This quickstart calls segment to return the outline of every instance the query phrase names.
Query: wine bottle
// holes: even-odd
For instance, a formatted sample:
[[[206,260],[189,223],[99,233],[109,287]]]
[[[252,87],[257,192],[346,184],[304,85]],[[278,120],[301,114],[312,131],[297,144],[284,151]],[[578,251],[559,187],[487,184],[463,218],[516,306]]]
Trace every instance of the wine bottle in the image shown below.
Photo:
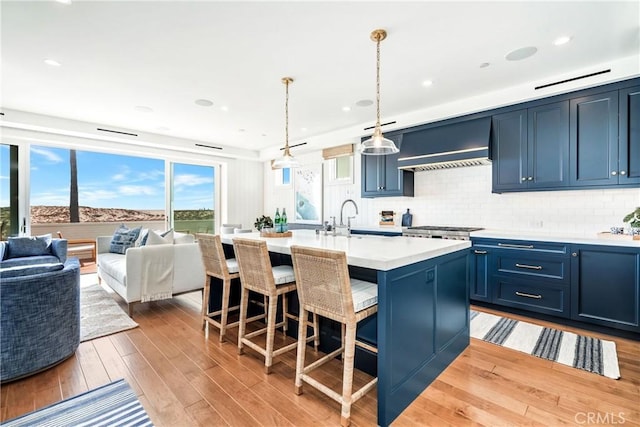
[[[281,217],[279,212],[279,208],[277,208],[276,211],[274,219],[274,224],[275,232],[279,233],[282,232],[281,229]]]
[[[288,231],[287,216],[286,212],[286,208],[283,208],[281,219],[281,228],[282,232],[284,232]]]

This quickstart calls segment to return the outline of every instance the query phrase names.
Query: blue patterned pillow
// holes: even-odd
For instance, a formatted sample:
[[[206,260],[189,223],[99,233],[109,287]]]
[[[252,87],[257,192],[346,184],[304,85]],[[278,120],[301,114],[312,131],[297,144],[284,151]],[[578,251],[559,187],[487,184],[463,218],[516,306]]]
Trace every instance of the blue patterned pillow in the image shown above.
[[[126,250],[130,248],[135,246],[135,243],[141,231],[141,227],[138,227],[130,229],[123,224],[115,231],[115,232],[110,243],[110,253],[125,254]]]
[[[7,258],[13,258],[44,255],[50,254],[50,246],[52,237],[50,233],[46,235],[31,237],[9,237],[7,244]]]

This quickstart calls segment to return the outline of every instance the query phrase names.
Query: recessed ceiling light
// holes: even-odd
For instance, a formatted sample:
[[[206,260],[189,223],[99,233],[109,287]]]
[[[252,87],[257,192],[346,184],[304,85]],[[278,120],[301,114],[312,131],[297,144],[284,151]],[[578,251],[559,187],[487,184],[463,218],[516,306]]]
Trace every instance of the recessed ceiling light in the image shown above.
[[[239,132],[243,132],[247,131],[243,128],[238,129]]]
[[[559,46],[563,45],[571,41],[572,37],[568,36],[562,36],[557,38],[556,38],[553,43],[554,45]]]
[[[219,108],[223,111],[227,112],[229,110],[227,106],[222,106]]]
[[[195,99],[195,104],[205,107],[209,107],[213,105],[213,102],[207,99],[197,99],[196,101]]]
[[[486,62],[482,63],[481,63],[479,67],[480,68],[485,68],[490,66],[490,63]]]
[[[46,59],[45,58],[44,63],[50,66],[56,67],[60,67],[61,65],[61,63],[52,59]]]
[[[266,137],[268,135],[264,133],[260,135],[263,137]]]
[[[54,0],[57,2],[62,4],[69,5],[72,3],[72,0]]]
[[[153,109],[151,107],[145,106],[135,106],[134,109],[139,112],[149,113],[153,112]]]
[[[306,132],[308,129],[306,127],[302,127],[301,130],[302,132]]]
[[[432,86],[433,85],[433,81],[429,80],[424,80],[426,81],[423,81],[422,85],[426,87]]]
[[[537,52],[537,48],[533,46],[529,46],[527,47],[519,48],[507,54],[505,58],[510,61],[517,61],[525,59],[532,56]]]
[[[360,100],[355,103],[357,106],[362,107],[367,107],[373,105],[373,101],[368,99],[363,99],[365,100]]]
[[[348,112],[351,111],[351,107],[347,106],[343,106],[345,107],[342,107],[342,109],[344,112]]]

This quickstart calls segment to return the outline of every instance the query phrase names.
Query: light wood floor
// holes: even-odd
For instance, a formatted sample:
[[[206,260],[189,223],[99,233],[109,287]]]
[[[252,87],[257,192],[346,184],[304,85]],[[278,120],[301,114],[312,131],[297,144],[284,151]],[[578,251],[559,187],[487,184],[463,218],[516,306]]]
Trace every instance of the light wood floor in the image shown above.
[[[249,348],[243,356],[236,356],[236,345],[230,341],[219,344],[216,331],[206,338],[199,325],[199,292],[165,301],[136,306],[134,319],[140,324],[139,328],[82,343],[74,356],[56,367],[26,379],[4,385],[0,388],[0,420],[5,420],[59,401],[120,378],[126,379],[157,426],[227,425],[234,426],[339,426],[339,405],[309,387],[299,396],[294,395],[295,352],[284,354],[274,366],[274,372],[268,376],[262,373],[262,361]],[[569,328],[564,329],[616,341],[622,379],[613,380],[472,339],[471,344],[394,422],[395,426],[432,425],[436,426],[459,425],[513,426],[520,425],[611,425],[640,426],[640,342]],[[376,393],[372,391],[352,407],[352,423],[357,426],[376,426]],[[341,367],[337,360],[319,375],[339,388]],[[357,372],[357,384],[366,381],[367,375]],[[534,323],[562,327],[544,322],[526,319]],[[232,329],[230,336],[235,338],[237,329]],[[315,357],[310,349],[307,355]]]

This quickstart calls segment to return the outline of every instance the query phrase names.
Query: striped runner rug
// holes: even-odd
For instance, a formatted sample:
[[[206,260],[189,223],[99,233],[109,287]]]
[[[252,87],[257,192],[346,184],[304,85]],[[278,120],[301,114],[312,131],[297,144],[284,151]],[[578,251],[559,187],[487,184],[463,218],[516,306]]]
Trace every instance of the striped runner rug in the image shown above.
[[[153,426],[152,422],[133,391],[125,380],[122,379],[57,403],[42,409],[32,412],[2,423],[2,427],[35,426],[72,426],[76,427],[85,426],[89,427],[104,426]]]
[[[470,335],[475,338],[516,350],[559,363],[602,375],[614,379],[620,378],[615,342],[579,335],[569,332],[540,326],[487,313],[471,310]]]

